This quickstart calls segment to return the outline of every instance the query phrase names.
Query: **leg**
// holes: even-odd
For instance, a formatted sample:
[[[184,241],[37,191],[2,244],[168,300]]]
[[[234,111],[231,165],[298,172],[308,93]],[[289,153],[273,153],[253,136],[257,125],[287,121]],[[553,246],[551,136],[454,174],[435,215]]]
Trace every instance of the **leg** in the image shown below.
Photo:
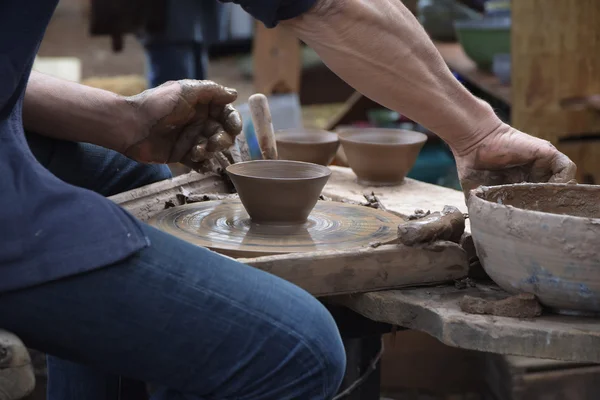
[[[93,272],[0,296],[0,325],[18,334],[32,346],[49,353],[105,372],[153,383],[163,388],[155,394],[156,399],[302,399],[330,399],[337,390],[345,370],[345,354],[335,323],[324,307],[308,293],[281,279],[182,241],[149,227],[144,227],[153,245],[122,263]]]
[[[63,181],[98,192],[103,195],[108,196],[166,179],[171,177],[168,166],[148,165],[137,163],[118,153],[94,145],[68,142],[55,140],[32,133],[27,133],[27,139],[33,153],[42,164]],[[48,378],[47,399],[52,400],[99,400],[116,399],[121,392],[121,383],[138,387],[143,385],[135,382],[122,382],[118,376],[103,373],[86,366],[49,356],[47,361],[48,369]],[[131,395],[126,399],[131,400]]]
[[[152,88],[170,80],[189,79],[205,80],[208,64],[208,45],[218,39],[220,23],[224,6],[217,1],[195,0],[168,0],[167,18],[165,32],[158,34],[146,34],[141,37],[141,41],[145,48],[146,52],[148,82]]]

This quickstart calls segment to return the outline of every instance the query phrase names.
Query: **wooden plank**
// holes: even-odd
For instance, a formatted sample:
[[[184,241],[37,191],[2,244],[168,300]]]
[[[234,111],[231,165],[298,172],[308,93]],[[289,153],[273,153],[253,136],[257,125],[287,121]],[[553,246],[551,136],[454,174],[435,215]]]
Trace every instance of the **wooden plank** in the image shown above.
[[[457,302],[465,295],[479,296],[500,291],[497,287],[478,284],[476,288],[457,289],[453,286],[396,290],[369,293],[353,296],[341,296],[335,300],[372,320],[391,324],[428,333],[447,345],[467,349],[500,354],[568,361],[582,363],[593,363],[600,364],[600,321],[596,319],[571,317],[556,315],[547,315],[531,320],[469,314],[462,312]]]
[[[124,208],[137,218],[143,221],[147,221],[151,216],[164,209],[166,201],[175,201],[177,195],[185,192],[200,193],[226,193],[227,189],[226,185],[222,178],[216,174],[201,174],[194,172],[159,182],[109,197],[114,202],[118,204]]]
[[[0,330],[0,400],[14,400],[21,399],[33,391],[35,384],[35,377],[29,354],[26,348],[19,338],[13,334],[6,331]]]
[[[254,70],[254,85],[257,92],[267,95],[279,93],[298,93],[300,88],[301,68],[301,59],[300,42],[292,32],[281,25],[273,29],[268,29],[261,23],[256,23],[253,52]]]
[[[596,184],[600,184],[600,139],[594,140],[577,140],[562,142],[558,143],[557,148],[569,157],[577,166],[577,174],[576,178],[579,183]]]
[[[600,132],[600,114],[594,111],[563,108],[560,104],[563,99],[600,94],[600,51],[600,2],[596,0],[519,0],[512,3],[512,41],[511,45],[512,57],[512,89],[513,93],[512,122],[516,128],[534,135],[556,142],[558,138]]]
[[[356,202],[365,202],[365,195],[375,193],[378,198],[387,210],[403,216],[411,215],[417,209],[436,211],[441,211],[445,205],[455,206],[464,213],[468,212],[463,193],[459,191],[406,178],[403,184],[391,187],[368,187],[360,185],[356,182],[356,176],[350,168],[331,166],[332,174],[323,192],[324,195],[335,200],[350,200]],[[466,230],[470,230],[468,219]]]
[[[592,366],[583,368],[576,368],[528,374],[524,374],[521,386],[522,389],[515,400],[541,399],[554,400],[570,399],[585,400],[595,400],[600,398],[600,385],[597,384],[600,377],[600,366]]]
[[[468,261],[465,251],[454,243],[441,242],[427,248],[416,248],[399,245],[391,245],[347,251],[332,251],[271,256],[238,260],[241,262],[271,273],[295,284],[316,296],[327,296],[403,287],[432,284],[450,281],[466,276],[468,271]]]
[[[476,65],[464,52],[460,44],[456,43],[450,43],[434,42],[434,43],[450,69],[457,73],[463,78],[473,85],[479,88],[486,93],[510,105],[512,102],[512,93],[511,86],[502,84],[494,75],[488,72],[478,69]]]

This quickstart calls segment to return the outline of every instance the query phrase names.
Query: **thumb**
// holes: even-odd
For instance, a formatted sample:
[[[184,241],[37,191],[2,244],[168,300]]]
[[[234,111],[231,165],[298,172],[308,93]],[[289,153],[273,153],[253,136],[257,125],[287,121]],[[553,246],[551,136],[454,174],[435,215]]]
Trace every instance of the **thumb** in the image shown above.
[[[552,169],[552,176],[549,181],[551,183],[566,183],[574,179],[576,175],[577,169],[576,165],[565,155],[557,151],[557,153],[552,161],[551,167]]]
[[[216,104],[225,105],[234,102],[237,98],[237,91],[234,89],[222,86],[212,81],[204,80],[181,80],[179,83],[181,87],[183,97],[191,104],[203,104]]]

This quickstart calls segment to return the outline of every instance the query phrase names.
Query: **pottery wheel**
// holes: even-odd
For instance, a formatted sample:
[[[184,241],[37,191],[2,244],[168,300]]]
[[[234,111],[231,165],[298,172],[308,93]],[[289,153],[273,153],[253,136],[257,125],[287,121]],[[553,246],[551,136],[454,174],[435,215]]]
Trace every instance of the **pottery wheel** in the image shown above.
[[[148,223],[159,229],[189,242],[232,257],[256,257],[266,255],[331,250],[353,249],[366,246],[375,242],[383,244],[393,242],[397,237],[397,226],[402,222],[400,218],[392,214],[368,207],[329,201],[319,201],[310,216],[307,222],[301,225],[283,226],[253,224],[239,200],[226,200],[195,203],[165,210],[154,216]]]

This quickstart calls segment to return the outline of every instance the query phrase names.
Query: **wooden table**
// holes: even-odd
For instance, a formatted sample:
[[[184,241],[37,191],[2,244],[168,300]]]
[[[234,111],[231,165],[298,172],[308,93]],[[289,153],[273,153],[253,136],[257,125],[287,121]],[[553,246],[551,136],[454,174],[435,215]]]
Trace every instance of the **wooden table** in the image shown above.
[[[457,302],[466,294],[480,294],[487,291],[500,289],[488,286],[459,290],[452,284],[444,286],[390,290],[339,297],[335,300],[371,320],[428,333],[448,345],[461,348],[501,354],[568,361],[600,363],[600,320],[553,315],[527,320],[468,314],[461,311]],[[417,208],[434,211],[440,210],[446,205],[453,205],[467,212],[462,192],[416,181],[409,181],[404,185],[393,188],[364,188],[357,184],[351,170],[332,166],[334,173],[324,192],[329,195],[358,200],[365,193],[375,192],[380,200],[387,209],[406,215],[410,214]]]
[[[305,258],[297,255],[262,257],[243,261],[283,277],[310,290],[316,295],[338,294],[326,299],[346,339],[350,338],[349,357],[363,372],[372,358],[379,351],[381,335],[395,327],[423,331],[437,338],[445,344],[456,347],[500,354],[569,361],[600,363],[600,320],[575,318],[561,316],[546,316],[532,320],[524,320],[467,314],[461,311],[456,302],[464,295],[500,290],[492,286],[483,286],[462,290],[455,289],[454,283],[439,285],[439,276],[433,279],[429,287],[382,290],[350,295],[343,294],[354,291],[364,292],[373,288],[384,289],[386,283],[378,279],[383,276],[399,278],[414,273],[414,268],[398,259],[407,256],[398,248],[382,246],[387,248],[363,249],[359,259],[356,254],[347,254],[344,259],[341,254],[315,255],[316,259],[307,264]],[[332,175],[322,194],[335,200],[364,202],[364,195],[374,193],[387,210],[402,215],[410,215],[417,209],[437,211],[449,204],[467,212],[462,192],[408,179],[403,185],[389,188],[371,188],[358,185],[354,174],[347,168],[331,167]],[[145,219],[164,208],[165,201],[175,201],[176,196],[189,192],[202,193],[224,192],[225,186],[218,177],[190,174],[112,197],[139,218]],[[364,390],[349,398],[368,399],[377,397],[378,376],[376,372],[364,386]],[[362,286],[355,278],[348,280],[343,273],[350,264],[355,271],[373,271],[368,274],[369,286]],[[340,268],[339,279],[321,279],[325,268],[333,269]],[[322,284],[331,281],[339,282],[332,287]],[[305,273],[308,265],[312,272]],[[444,256],[442,262],[448,262]]]

